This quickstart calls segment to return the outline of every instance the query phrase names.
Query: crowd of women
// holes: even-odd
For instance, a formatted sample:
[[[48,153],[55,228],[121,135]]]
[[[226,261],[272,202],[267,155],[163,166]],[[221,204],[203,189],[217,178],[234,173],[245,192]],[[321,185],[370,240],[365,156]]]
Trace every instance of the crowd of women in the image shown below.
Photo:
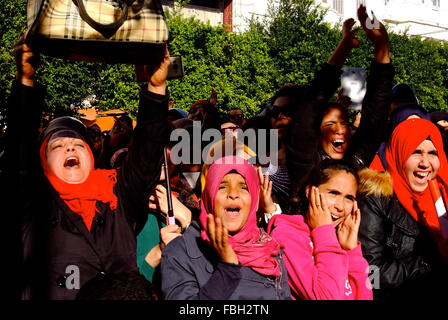
[[[104,139],[80,121],[68,116],[54,119],[40,132],[44,89],[34,80],[39,54],[21,40],[16,44],[17,77],[13,84],[8,119],[5,173],[15,209],[13,222],[20,226],[13,247],[21,252],[15,255],[22,276],[16,283],[16,294],[23,299],[56,299],[263,300],[314,299],[351,300],[432,298],[448,284],[448,222],[447,213],[448,163],[444,152],[446,115],[442,113],[429,114],[420,106],[410,87],[405,85],[393,86],[394,71],[389,52],[389,39],[383,24],[377,29],[368,28],[366,8],[361,5],[358,10],[358,20],[372,46],[373,55],[359,125],[352,125],[342,98],[330,101],[340,85],[341,70],[350,52],[360,45],[354,18],[343,23],[342,38],[327,62],[316,69],[313,81],[307,86],[288,84],[278,90],[269,106],[258,116],[245,120],[240,110],[233,109],[227,117],[217,113],[215,91],[210,99],[197,101],[188,112],[168,107],[169,99],[166,82],[169,60],[168,50],[159,66],[145,68],[150,82],[141,88],[139,109],[135,128],[124,119],[118,120],[108,139]],[[170,159],[170,133],[175,129],[193,130],[194,121],[201,121],[201,129],[222,129],[222,140],[214,144],[207,153],[208,161],[201,164],[182,163],[175,166]],[[234,130],[278,129],[279,147],[275,152],[278,163],[265,166],[255,161],[260,155],[236,138]],[[231,152],[225,148],[230,140]]]

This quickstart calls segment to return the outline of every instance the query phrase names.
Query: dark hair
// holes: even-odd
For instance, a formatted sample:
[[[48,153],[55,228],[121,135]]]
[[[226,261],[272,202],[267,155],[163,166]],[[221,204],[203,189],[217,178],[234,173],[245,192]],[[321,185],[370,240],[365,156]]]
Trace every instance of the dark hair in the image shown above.
[[[304,85],[300,86],[296,84],[290,83],[288,83],[279,88],[277,92],[274,95],[271,100],[271,104],[273,104],[277,98],[285,96],[290,97],[293,101],[293,103],[295,103],[301,98],[305,95],[309,87]]]
[[[341,104],[337,102],[331,101],[330,103],[329,101],[323,112],[323,116],[324,116],[331,111],[330,110],[334,109],[338,109],[342,114],[344,118],[348,121],[349,120],[349,116],[348,109],[344,106]]]
[[[359,177],[356,169],[351,163],[344,160],[326,159],[321,161],[311,168],[306,175],[306,177],[301,184],[301,189],[299,193],[300,199],[300,213],[304,214],[307,211],[309,203],[306,194],[306,187],[311,186],[318,186],[327,182],[333,177],[335,173],[343,171],[349,174],[353,175],[356,181],[357,185],[359,185]]]
[[[132,119],[128,116],[126,115],[124,115],[117,119],[121,122],[127,125],[128,127],[132,129],[133,127],[133,123]]]

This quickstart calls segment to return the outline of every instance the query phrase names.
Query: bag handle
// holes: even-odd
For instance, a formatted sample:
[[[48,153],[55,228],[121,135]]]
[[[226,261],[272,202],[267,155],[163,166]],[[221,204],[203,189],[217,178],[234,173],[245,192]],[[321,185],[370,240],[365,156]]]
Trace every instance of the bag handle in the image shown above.
[[[135,0],[117,0],[122,6],[122,13],[118,20],[112,23],[108,24],[102,24],[97,22],[90,17],[85,8],[82,0],[72,0],[77,5],[79,9],[79,13],[82,19],[93,28],[102,34],[104,37],[109,38],[122,26],[126,19],[128,14],[128,6],[132,4]]]

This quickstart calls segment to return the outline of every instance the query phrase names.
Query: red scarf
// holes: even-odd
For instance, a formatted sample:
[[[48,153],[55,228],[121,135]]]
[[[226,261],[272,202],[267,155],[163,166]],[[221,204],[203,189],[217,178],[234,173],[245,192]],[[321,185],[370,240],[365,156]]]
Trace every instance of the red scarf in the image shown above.
[[[442,240],[439,222],[434,203],[429,186],[423,192],[417,193],[410,188],[405,171],[405,163],[419,145],[425,140],[429,138],[436,148],[440,162],[440,168],[435,178],[440,189],[447,189],[448,185],[448,165],[440,133],[436,126],[429,121],[424,119],[410,119],[399,124],[393,132],[386,151],[386,157],[388,164],[388,171],[391,175],[393,183],[393,189],[399,201],[411,216],[419,223],[428,227],[433,238],[438,242]]]
[[[78,184],[69,184],[59,179],[51,170],[47,163],[46,153],[46,149],[51,133],[45,139],[40,148],[40,154],[41,164],[45,175],[54,189],[58,192],[60,197],[67,205],[71,210],[81,216],[89,231],[90,231],[96,209],[96,201],[100,201],[109,204],[111,210],[116,210],[118,200],[112,189],[116,182],[116,170],[109,170],[95,169],[91,171],[85,182]],[[85,143],[90,155],[92,166],[94,163],[93,153],[87,143]]]

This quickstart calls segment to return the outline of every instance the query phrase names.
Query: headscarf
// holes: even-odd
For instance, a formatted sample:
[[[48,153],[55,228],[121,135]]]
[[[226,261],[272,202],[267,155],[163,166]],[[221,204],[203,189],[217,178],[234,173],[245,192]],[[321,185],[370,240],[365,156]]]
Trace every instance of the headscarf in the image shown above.
[[[391,113],[390,120],[390,125],[388,133],[391,134],[398,125],[407,119],[410,115],[416,115],[423,119],[430,120],[429,114],[419,105],[411,103],[407,103],[399,106]],[[383,171],[382,168],[386,170],[388,165],[386,157],[387,140],[381,143],[374,160],[373,161],[374,165],[373,169],[377,171]]]
[[[224,176],[233,170],[239,173],[245,180],[252,200],[248,218],[245,224],[239,232],[233,236],[229,235],[229,242],[236,254],[240,263],[244,266],[249,267],[261,274],[279,276],[280,272],[279,263],[275,258],[279,253],[280,245],[262,229],[257,226],[256,216],[259,200],[259,178],[255,168],[244,159],[234,156],[228,156],[217,160],[210,167],[206,177],[205,188],[202,193],[201,204],[201,211],[199,219],[202,227],[201,235],[202,239],[210,243],[207,233],[207,214],[214,214],[214,203],[218,188]]]
[[[250,158],[256,156],[256,153],[246,145],[236,139],[232,138],[225,138],[218,141],[213,144],[208,151],[207,157],[205,162],[202,166],[200,178],[201,187],[201,191],[203,191],[205,186],[205,181],[209,168],[211,162],[217,158],[217,154],[220,153],[222,157],[226,156],[230,156],[229,151],[225,149],[228,145],[232,145],[232,155],[242,157],[241,152],[246,153]]]
[[[412,190],[406,177],[405,164],[417,147],[425,140],[429,138],[436,148],[440,162],[440,168],[435,178],[439,188],[447,190],[448,184],[448,163],[443,148],[442,140],[439,131],[435,125],[429,121],[424,119],[410,119],[399,124],[393,133],[386,151],[386,155],[389,166],[387,170],[390,174],[392,178],[394,191],[399,201],[410,215],[420,224],[427,226],[432,236],[439,242],[441,239],[441,231],[435,206],[429,186],[422,192],[416,192]]]
[[[92,169],[87,179],[83,183],[77,184],[69,184],[59,179],[50,168],[47,163],[46,150],[50,138],[55,131],[46,136],[40,147],[40,159],[44,174],[54,189],[58,192],[60,197],[72,211],[81,216],[89,231],[90,231],[96,209],[96,201],[101,201],[109,204],[111,210],[116,210],[118,200],[112,189],[116,182],[116,170]],[[94,158],[91,149],[87,143],[84,143],[89,153],[92,165],[94,168]]]

